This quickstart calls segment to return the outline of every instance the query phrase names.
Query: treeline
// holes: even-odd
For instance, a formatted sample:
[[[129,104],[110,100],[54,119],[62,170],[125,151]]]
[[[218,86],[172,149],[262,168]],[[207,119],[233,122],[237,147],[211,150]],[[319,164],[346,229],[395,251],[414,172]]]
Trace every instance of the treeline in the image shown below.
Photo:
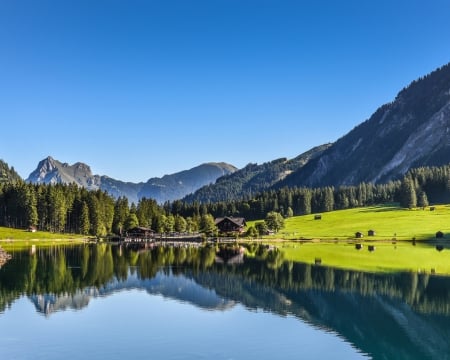
[[[305,188],[285,188],[265,191],[251,198],[239,200],[210,203],[189,202],[179,200],[159,205],[155,200],[143,198],[136,204],[130,203],[124,196],[116,199],[102,191],[88,191],[75,185],[38,185],[17,181],[0,184],[0,226],[23,228],[34,226],[39,230],[97,236],[104,236],[110,234],[122,234],[129,229],[138,226],[148,227],[159,233],[170,232],[194,232],[198,231],[210,233],[215,231],[214,218],[225,216],[241,216],[249,220],[264,219],[269,212],[276,212],[286,217],[395,202],[406,208],[425,207],[432,203],[450,202],[450,165],[439,167],[424,167],[411,170],[402,179],[383,184],[362,183],[356,186],[326,187],[313,189]]]
[[[209,234],[215,230],[214,218],[205,211],[196,213],[193,217],[184,217],[168,212],[154,200],[143,198],[136,204],[129,204],[128,199],[124,197],[114,198],[103,191],[89,191],[73,184],[69,185],[60,184],[52,185],[37,185],[18,181],[0,185],[0,226],[26,229],[33,226],[38,230],[62,233],[71,233],[101,237],[112,234],[123,235],[127,230],[138,226],[149,227],[159,233],[178,232],[195,232],[200,230]]]

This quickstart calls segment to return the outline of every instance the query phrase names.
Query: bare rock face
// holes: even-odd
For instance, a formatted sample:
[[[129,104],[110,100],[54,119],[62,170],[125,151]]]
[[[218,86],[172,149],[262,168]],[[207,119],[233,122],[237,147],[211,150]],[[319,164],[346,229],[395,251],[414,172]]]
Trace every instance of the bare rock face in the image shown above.
[[[432,158],[434,153],[450,148],[450,101],[441,109],[412,133],[400,149],[386,165],[382,168],[380,172],[373,180],[375,183],[378,179],[394,174],[403,174],[416,164],[428,162],[426,158]]]
[[[83,163],[78,162],[72,165],[66,164],[54,159],[49,155],[46,159],[40,161],[36,169],[31,173],[26,181],[39,184],[39,183],[52,184],[63,183],[67,184],[74,183],[91,190],[97,190],[100,186],[100,177],[96,175],[93,175],[89,166]]]

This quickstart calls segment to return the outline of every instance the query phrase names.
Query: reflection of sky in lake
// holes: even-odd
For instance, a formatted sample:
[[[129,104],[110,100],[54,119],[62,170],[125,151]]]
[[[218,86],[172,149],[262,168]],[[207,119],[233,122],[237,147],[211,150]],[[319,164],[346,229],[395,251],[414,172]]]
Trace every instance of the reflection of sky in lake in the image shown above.
[[[301,358],[316,359],[332,358],[341,359],[364,358],[354,349],[334,334],[321,331],[293,317],[283,317],[260,311],[250,311],[239,305],[231,308],[227,311],[206,311],[188,303],[171,300],[160,296],[152,296],[143,291],[132,290],[116,293],[108,297],[92,299],[87,307],[80,311],[58,312],[47,318],[37,314],[33,304],[26,298],[19,299],[0,318],[0,348],[3,359],[172,359],[297,359]]]

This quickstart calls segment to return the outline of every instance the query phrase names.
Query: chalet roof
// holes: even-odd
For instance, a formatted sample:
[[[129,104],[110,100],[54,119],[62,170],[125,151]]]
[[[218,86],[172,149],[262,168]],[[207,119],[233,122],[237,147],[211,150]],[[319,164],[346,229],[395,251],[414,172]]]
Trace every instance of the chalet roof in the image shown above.
[[[241,217],[220,217],[215,219],[215,224],[217,225],[227,219],[228,220],[235,224],[237,226],[244,226],[246,225],[245,218]]]
[[[139,226],[128,230],[128,232],[154,232],[151,228],[143,227],[139,227]]]

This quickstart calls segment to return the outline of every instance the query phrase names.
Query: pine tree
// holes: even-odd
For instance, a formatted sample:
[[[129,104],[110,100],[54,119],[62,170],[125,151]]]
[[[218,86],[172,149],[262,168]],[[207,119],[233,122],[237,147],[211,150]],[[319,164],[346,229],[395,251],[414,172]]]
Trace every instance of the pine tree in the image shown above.
[[[427,207],[429,204],[427,196],[425,192],[426,191],[420,191],[417,198],[417,206],[423,208]]]
[[[83,200],[81,207],[81,211],[79,228],[79,232],[83,235],[88,235],[89,233],[90,226],[89,215],[89,209],[87,203]]]
[[[414,182],[410,176],[404,178],[401,184],[400,191],[400,205],[403,207],[411,209],[416,207],[417,205],[417,197]]]

